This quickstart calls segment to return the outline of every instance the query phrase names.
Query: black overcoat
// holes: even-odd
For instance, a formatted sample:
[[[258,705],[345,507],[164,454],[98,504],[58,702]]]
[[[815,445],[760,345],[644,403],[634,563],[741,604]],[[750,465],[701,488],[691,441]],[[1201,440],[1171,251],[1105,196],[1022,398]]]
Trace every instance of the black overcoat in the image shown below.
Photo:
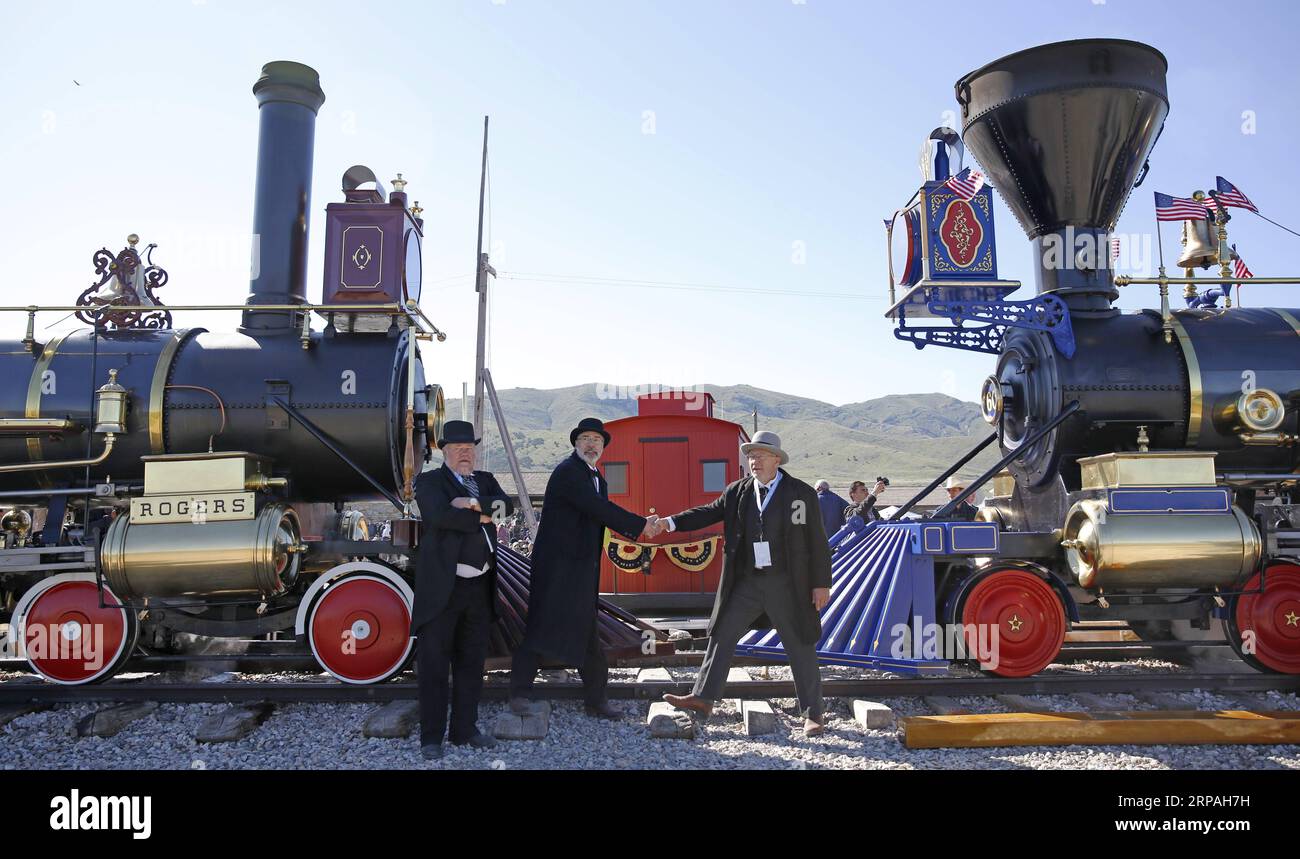
[[[541,522],[531,557],[531,576],[525,645],[544,657],[568,665],[581,665],[595,618],[604,528],[608,528],[635,540],[643,530],[647,520],[609,501],[607,481],[575,453],[556,466],[545,489]],[[593,478],[599,477],[599,491]]]
[[[495,524],[484,526],[479,522],[480,512],[471,509],[452,507],[452,498],[473,496],[445,465],[422,473],[416,481],[414,489],[422,520],[422,537],[417,558],[415,582],[415,603],[412,616],[411,633],[417,635],[420,626],[437,617],[447,605],[456,580],[456,567],[463,539],[483,539],[483,528],[487,527],[493,535],[491,565],[487,573],[491,577],[490,600],[493,621],[498,617]],[[514,505],[490,472],[474,470],[473,474],[480,490],[479,500],[482,513],[500,518],[513,513]]]
[[[780,528],[779,545],[783,547],[783,555],[779,560],[787,574],[799,637],[806,643],[815,644],[821,637],[820,617],[812,602],[812,589],[831,587],[831,556],[815,489],[781,469],[781,479],[764,515],[765,530]],[[735,583],[738,574],[735,568],[738,548],[754,536],[744,533],[744,504],[756,504],[753,476],[747,476],[729,485],[715,501],[671,517],[676,531],[696,531],[720,522],[724,523],[724,565],[707,631],[710,635]],[[753,625],[754,629],[771,629],[771,621],[762,615]]]

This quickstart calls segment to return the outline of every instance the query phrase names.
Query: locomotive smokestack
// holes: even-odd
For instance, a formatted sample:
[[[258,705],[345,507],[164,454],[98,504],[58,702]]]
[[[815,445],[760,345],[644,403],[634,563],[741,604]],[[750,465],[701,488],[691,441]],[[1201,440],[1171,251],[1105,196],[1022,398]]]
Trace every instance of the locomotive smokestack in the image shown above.
[[[1048,44],[1012,54],[964,76],[956,85],[957,100],[962,106],[965,145],[975,156],[1031,240],[1038,260],[1037,291],[1057,293],[1076,310],[1106,310],[1117,296],[1110,269],[1108,239],[1158,137],[1168,110],[1165,56],[1150,46],[1126,40],[1093,39]]]
[[[279,61],[267,63],[252,90],[259,103],[259,134],[254,216],[254,266],[247,305],[303,303],[306,299],[305,290],[311,186],[316,115],[325,98],[316,70],[297,62]],[[243,315],[242,330],[265,333],[292,328],[291,314],[284,311],[247,311]]]

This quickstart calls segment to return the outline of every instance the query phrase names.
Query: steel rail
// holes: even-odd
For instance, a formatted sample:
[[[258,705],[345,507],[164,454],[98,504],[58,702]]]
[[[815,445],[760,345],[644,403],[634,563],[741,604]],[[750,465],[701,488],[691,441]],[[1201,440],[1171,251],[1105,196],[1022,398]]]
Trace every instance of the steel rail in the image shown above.
[[[876,698],[940,696],[1056,695],[1086,692],[1103,694],[1142,691],[1185,692],[1195,690],[1251,692],[1269,691],[1300,692],[1300,676],[1263,674],[1185,673],[1144,674],[1127,672],[1107,674],[1047,674],[1025,678],[967,677],[913,678],[823,679],[823,696]],[[148,701],[175,703],[345,703],[417,700],[419,690],[415,682],[401,681],[370,685],[355,685],[332,681],[268,683],[225,682],[161,683],[116,679],[101,684],[73,686],[32,682],[0,682],[0,705]],[[655,700],[665,693],[686,694],[692,685],[686,681],[641,683],[620,681],[608,684],[609,698],[625,700]],[[754,680],[726,684],[721,697],[735,699],[795,698],[793,681]],[[584,694],[580,683],[537,684],[535,693],[548,699],[577,700]],[[483,688],[483,699],[503,702],[510,694],[508,681],[490,681]]]

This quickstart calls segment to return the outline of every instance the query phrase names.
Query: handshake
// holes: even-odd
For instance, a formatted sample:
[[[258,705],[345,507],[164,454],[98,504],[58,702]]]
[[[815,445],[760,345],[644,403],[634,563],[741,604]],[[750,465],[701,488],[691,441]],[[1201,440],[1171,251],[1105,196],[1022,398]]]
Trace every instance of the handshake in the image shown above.
[[[653,539],[668,530],[667,519],[662,519],[658,516],[653,514],[648,517],[641,536],[644,539]]]

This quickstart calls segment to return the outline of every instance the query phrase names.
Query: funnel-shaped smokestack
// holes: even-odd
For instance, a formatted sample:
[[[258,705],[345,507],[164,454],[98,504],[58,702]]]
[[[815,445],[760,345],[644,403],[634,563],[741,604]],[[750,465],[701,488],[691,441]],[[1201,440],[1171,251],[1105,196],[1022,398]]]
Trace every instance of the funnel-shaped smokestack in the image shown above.
[[[252,90],[259,103],[259,134],[254,216],[253,273],[247,305],[304,303],[315,123],[316,115],[325,98],[316,70],[295,62],[279,61],[266,64]],[[243,313],[243,329],[265,333],[292,328],[290,312],[249,310]]]
[[[1165,56],[1150,46],[1126,40],[1093,39],[1048,44],[1009,55],[963,77],[955,86],[963,114],[964,140],[1033,242],[1039,259],[1038,292],[1057,291],[1076,309],[1106,309],[1117,294],[1112,286],[1107,240],[1158,136],[1168,111]]]

